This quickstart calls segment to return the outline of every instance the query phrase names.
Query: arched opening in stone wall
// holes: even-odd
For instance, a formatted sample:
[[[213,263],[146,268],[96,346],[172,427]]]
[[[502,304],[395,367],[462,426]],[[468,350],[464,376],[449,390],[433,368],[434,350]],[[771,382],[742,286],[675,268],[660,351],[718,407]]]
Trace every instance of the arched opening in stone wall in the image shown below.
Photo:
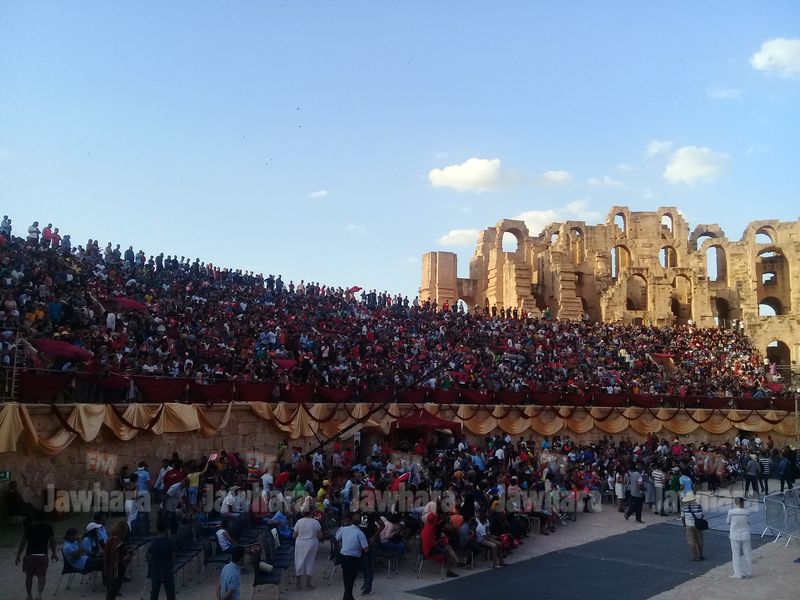
[[[703,244],[709,240],[716,239],[716,235],[712,235],[711,233],[704,233],[697,237],[695,250],[699,250],[703,245]]]
[[[759,302],[763,302],[762,297],[770,297],[778,299],[782,308],[781,314],[791,313],[791,278],[790,265],[786,257],[779,248],[768,247],[758,254],[758,261],[756,265],[756,273],[760,274],[761,286],[758,290]]]
[[[777,238],[775,230],[771,227],[765,226],[758,229],[755,233],[754,239],[755,243],[760,244],[772,244],[777,243]]]
[[[648,289],[646,280],[641,274],[633,274],[627,279],[626,286],[626,307],[628,310],[643,311],[647,311],[648,301]]]
[[[725,251],[720,245],[713,245],[707,248],[706,255],[706,269],[709,282],[718,282],[727,283],[727,263]]]
[[[557,232],[553,232],[550,237],[550,243],[551,245],[555,245],[559,240],[559,233]]]
[[[673,268],[678,266],[677,253],[674,247],[670,246],[663,246],[659,252],[659,261],[660,265],[664,268]]]
[[[465,299],[459,298],[456,302],[456,309],[457,311],[465,314],[474,312],[474,301],[470,298]]]
[[[580,265],[585,259],[585,245],[584,232],[579,228],[572,228],[570,231],[570,238],[572,261],[574,265]]]
[[[631,266],[631,255],[629,249],[625,246],[619,245],[612,248],[611,253],[611,270],[612,278],[616,279],[623,269]]]
[[[503,232],[502,242],[502,246],[503,252],[512,253],[516,253],[518,250],[520,245],[517,236],[513,233],[509,231]]]
[[[672,234],[674,225],[672,215],[666,212],[661,218],[662,229]]]
[[[774,340],[768,344],[766,350],[766,356],[770,363],[773,363],[779,366],[789,366],[791,363],[791,354],[789,346],[781,340]]]
[[[717,327],[726,328],[730,326],[730,306],[728,301],[723,298],[717,297],[713,299],[712,308],[714,315],[714,319]]]
[[[672,285],[671,302],[672,313],[675,317],[676,324],[687,324],[692,318],[692,284],[688,277],[683,275],[679,275],[674,278]]]
[[[759,316],[779,316],[785,313],[781,302],[778,298],[768,297],[759,302]]]
[[[623,234],[627,234],[627,227],[626,218],[624,213],[617,213],[614,218],[614,224],[621,230]]]

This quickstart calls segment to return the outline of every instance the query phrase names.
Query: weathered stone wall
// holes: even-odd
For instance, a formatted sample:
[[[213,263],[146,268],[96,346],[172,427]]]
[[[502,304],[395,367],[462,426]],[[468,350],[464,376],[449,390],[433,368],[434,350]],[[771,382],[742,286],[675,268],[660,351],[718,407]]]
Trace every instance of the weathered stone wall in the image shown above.
[[[694,323],[700,326],[742,326],[762,353],[779,364],[796,366],[800,356],[800,221],[761,220],[750,223],[738,241],[731,241],[717,224],[699,225],[692,231],[676,207],[663,207],[651,212],[634,212],[623,206],[614,206],[603,224],[588,226],[582,221],[570,221],[548,225],[538,236],[532,236],[523,221],[503,220],[481,232],[469,270],[469,278],[456,278],[456,254],[436,251],[424,255],[420,299],[436,300],[439,306],[462,299],[470,306],[525,309],[532,315],[549,307],[553,315],[561,319],[579,319],[586,315],[594,321],[633,322],[661,325]],[[503,252],[503,234],[510,233],[517,239],[517,252]],[[772,307],[777,316],[759,316],[759,304]],[[447,265],[443,270],[431,265]]]

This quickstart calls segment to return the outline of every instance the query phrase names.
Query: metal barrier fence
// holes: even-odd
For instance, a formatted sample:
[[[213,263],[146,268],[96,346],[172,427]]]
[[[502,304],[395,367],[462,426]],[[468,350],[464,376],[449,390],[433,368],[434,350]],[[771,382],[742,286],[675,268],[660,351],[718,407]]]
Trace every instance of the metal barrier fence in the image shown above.
[[[800,540],[800,488],[795,488],[782,493],[778,493],[766,496],[764,500],[766,513],[765,518],[766,526],[761,538],[769,532],[775,536],[774,544],[782,537],[787,537],[786,546],[787,548],[792,539]]]

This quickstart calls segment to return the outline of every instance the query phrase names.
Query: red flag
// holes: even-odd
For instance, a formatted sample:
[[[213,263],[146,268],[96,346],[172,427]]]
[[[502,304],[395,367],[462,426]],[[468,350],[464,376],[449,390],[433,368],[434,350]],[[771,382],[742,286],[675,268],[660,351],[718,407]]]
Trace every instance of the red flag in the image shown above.
[[[348,288],[347,292],[350,293],[354,293],[362,290],[364,288],[362,288],[358,286],[353,286],[349,288]]]

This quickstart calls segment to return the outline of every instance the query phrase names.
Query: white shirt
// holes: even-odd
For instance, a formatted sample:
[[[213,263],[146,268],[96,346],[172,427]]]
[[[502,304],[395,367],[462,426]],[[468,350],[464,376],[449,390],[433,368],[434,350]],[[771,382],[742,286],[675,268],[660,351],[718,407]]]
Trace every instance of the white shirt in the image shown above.
[[[265,473],[261,476],[262,488],[262,495],[266,497],[269,493],[273,484],[273,476],[269,473]]]
[[[735,508],[729,510],[727,513],[727,522],[730,526],[729,539],[736,541],[747,541],[750,537],[749,520],[748,522],[749,512],[743,508]]]
[[[487,533],[486,530],[486,526],[478,521],[476,528],[476,539],[479,544],[485,539]]]
[[[502,448],[498,448],[495,452],[495,458],[496,458],[501,461],[505,459],[505,455],[503,450]]]
[[[223,500],[220,511],[221,514],[227,514],[233,512],[237,512],[237,504],[236,497],[229,493],[228,493]]]

